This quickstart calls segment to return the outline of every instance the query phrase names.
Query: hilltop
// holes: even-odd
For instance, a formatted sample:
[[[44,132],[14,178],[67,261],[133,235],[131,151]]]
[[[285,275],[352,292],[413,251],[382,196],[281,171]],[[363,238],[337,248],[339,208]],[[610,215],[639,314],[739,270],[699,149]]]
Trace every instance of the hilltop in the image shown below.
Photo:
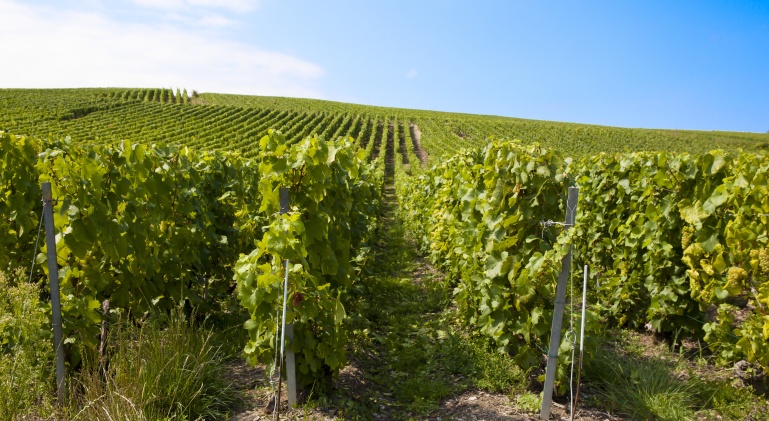
[[[756,151],[769,149],[769,133],[755,133],[625,128],[491,116],[361,105],[322,100],[206,93],[192,95],[168,89],[83,88],[79,89],[0,89],[0,130],[20,134],[49,138],[71,137],[74,141],[88,143],[114,142],[124,139],[147,143],[165,142],[209,150],[239,151],[250,157],[255,152],[254,143],[271,128],[281,130],[291,142],[313,133],[328,138],[344,135],[352,136],[375,157],[384,138],[389,135],[401,136],[401,151],[405,156],[412,152],[432,163],[463,148],[483,145],[489,137],[515,139],[561,150],[565,155],[577,157],[607,153],[663,150],[699,154],[714,149]]]

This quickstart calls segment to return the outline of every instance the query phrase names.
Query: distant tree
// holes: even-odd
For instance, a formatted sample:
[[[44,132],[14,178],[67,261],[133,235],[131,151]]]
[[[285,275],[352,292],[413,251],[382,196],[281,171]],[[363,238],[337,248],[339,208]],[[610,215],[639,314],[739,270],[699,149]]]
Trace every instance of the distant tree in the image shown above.
[[[188,104],[189,102],[189,98],[188,93],[186,89],[186,88],[183,90],[182,97],[183,104]]]

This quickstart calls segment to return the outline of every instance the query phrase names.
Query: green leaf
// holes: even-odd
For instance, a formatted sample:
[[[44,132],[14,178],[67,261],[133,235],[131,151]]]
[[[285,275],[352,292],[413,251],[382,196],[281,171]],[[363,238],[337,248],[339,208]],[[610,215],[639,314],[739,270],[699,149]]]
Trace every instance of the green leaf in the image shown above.
[[[346,313],[344,307],[341,302],[341,300],[337,299],[336,303],[335,308],[334,318],[335,324],[339,325],[343,323],[343,322],[346,317]]]
[[[496,251],[487,256],[485,265],[486,267],[485,275],[489,278],[493,279],[494,278],[499,277],[508,272],[510,267],[510,261],[508,258],[508,252],[506,251],[498,252],[500,251]]]
[[[715,249],[715,247],[719,245],[720,243],[719,244],[718,234],[714,232],[714,233],[700,243],[705,252],[710,253]]]
[[[687,198],[686,200],[682,201],[679,206],[681,217],[688,223],[697,227],[702,227],[702,221],[710,215],[710,213],[703,209],[701,202],[697,201],[692,204]]]

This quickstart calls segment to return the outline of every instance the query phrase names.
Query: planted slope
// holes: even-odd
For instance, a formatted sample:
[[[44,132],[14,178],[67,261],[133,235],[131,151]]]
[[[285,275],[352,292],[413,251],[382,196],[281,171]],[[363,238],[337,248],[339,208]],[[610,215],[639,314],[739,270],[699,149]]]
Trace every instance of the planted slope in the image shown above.
[[[78,142],[101,143],[126,139],[147,143],[164,142],[211,150],[240,151],[252,157],[258,140],[272,128],[282,131],[292,143],[314,133],[328,139],[341,135],[353,136],[362,146],[383,120],[399,122],[398,132],[403,128],[412,141],[406,141],[409,151],[415,151],[411,124],[415,124],[420,134],[419,142],[428,153],[428,164],[434,164],[463,148],[484,145],[489,137],[521,139],[525,143],[537,142],[560,151],[566,156],[580,157],[605,152],[670,151],[700,154],[712,149],[757,151],[769,148],[769,134],[635,129],[465,114],[370,106],[320,100],[219,94],[202,94],[193,98],[168,89],[82,89],[0,90],[0,130],[49,138],[71,137]]]

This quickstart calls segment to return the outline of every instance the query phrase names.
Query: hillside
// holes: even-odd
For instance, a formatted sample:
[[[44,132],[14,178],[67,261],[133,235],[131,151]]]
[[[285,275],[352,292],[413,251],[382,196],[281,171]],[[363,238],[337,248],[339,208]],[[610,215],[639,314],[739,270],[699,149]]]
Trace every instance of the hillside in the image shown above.
[[[565,155],[577,157],[601,153],[665,150],[700,154],[712,149],[756,151],[769,148],[769,134],[623,128],[478,115],[368,106],[321,100],[203,93],[193,99],[168,89],[6,89],[0,90],[0,130],[42,137],[70,137],[77,142],[98,143],[126,139],[149,143],[166,142],[209,150],[242,151],[247,157],[255,154],[254,143],[272,128],[282,131],[291,142],[311,134],[319,134],[326,138],[349,134],[374,156],[378,155],[381,141],[391,131],[402,136],[404,156],[418,144],[414,138],[421,132],[420,142],[433,164],[436,158],[451,155],[461,148],[484,144],[488,137],[519,139],[526,143],[535,142],[561,150]]]
[[[285,344],[293,351],[299,391],[309,399],[287,419],[534,419],[540,408],[563,419],[569,407],[570,369],[576,367],[576,327],[585,321],[583,390],[578,419],[758,419],[767,409],[769,270],[769,154],[769,134],[631,129],[358,105],[316,100],[177,92],[167,89],[67,89],[59,90],[0,90],[0,285],[9,292],[0,305],[0,379],[0,419],[165,419],[257,419],[290,407],[274,384]],[[69,385],[57,370],[57,381],[71,394],[67,408],[53,395],[53,349],[65,353]],[[58,295],[63,319],[59,339],[39,327],[54,317]],[[55,239],[39,242],[41,220],[54,221]],[[579,274],[584,266],[587,288],[579,300]],[[557,407],[549,408],[540,392],[549,398],[553,386]],[[59,285],[46,279],[57,268]],[[418,171],[420,161],[434,165]]]

